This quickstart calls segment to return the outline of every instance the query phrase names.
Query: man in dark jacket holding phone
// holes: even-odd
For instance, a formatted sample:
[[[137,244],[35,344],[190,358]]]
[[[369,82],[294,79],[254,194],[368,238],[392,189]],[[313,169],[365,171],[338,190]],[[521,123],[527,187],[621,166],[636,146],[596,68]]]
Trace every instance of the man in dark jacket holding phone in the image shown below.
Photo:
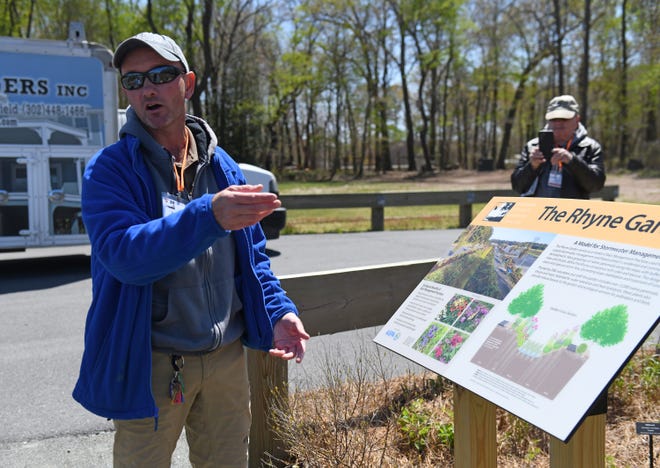
[[[574,97],[569,95],[556,96],[550,101],[545,115],[546,125],[542,132],[552,131],[550,147],[543,152],[538,138],[531,139],[523,149],[518,163],[511,177],[512,188],[524,196],[588,199],[590,193],[600,190],[605,182],[604,158],[600,144],[588,136],[586,128],[580,123],[579,106]]]

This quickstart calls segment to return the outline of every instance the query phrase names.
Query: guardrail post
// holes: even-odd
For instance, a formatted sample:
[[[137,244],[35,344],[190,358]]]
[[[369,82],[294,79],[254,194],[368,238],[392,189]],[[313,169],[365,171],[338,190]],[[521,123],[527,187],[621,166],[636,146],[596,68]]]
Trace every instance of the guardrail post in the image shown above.
[[[372,206],[371,211],[371,227],[372,231],[384,231],[384,213],[385,199],[383,195],[378,195],[376,200],[376,204]]]
[[[466,193],[466,200],[464,204],[459,204],[459,227],[464,228],[468,226],[472,221],[472,206],[476,199],[476,193],[471,191]]]
[[[464,228],[468,226],[472,221],[472,204],[460,204],[459,207],[459,227]]]
[[[280,460],[286,459],[287,448],[283,441],[276,438],[270,423],[271,412],[276,403],[276,398],[288,398],[288,371],[287,362],[280,359],[276,359],[261,351],[247,349],[248,373],[250,384],[252,421],[249,444],[249,467],[254,468],[263,466],[262,460],[265,454],[269,454]]]
[[[454,385],[454,448],[455,468],[496,468],[497,464],[496,429],[496,406],[472,392],[458,385]]]

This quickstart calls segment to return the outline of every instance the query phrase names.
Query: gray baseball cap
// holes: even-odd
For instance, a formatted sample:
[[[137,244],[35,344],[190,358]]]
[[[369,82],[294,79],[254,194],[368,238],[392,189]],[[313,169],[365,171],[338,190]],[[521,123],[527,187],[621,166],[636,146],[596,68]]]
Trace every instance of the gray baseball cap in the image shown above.
[[[148,47],[165,59],[173,62],[180,61],[183,65],[186,72],[190,71],[188,63],[181,49],[172,38],[164,35],[147,32],[142,32],[125,40],[118,45],[113,57],[113,66],[119,70],[126,54],[135,49],[141,47]]]
[[[571,119],[579,113],[579,105],[573,96],[569,95],[563,95],[552,98],[549,103],[546,111],[545,120],[562,119]]]

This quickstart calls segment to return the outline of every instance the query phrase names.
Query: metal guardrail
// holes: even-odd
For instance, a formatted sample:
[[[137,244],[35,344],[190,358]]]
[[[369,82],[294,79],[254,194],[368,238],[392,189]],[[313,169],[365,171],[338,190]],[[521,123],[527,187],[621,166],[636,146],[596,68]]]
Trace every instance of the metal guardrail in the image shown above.
[[[492,197],[499,196],[510,197],[519,195],[511,189],[500,189],[498,190],[448,191],[435,192],[431,191],[423,192],[393,192],[371,193],[340,194],[296,195],[284,195],[280,196],[282,203],[288,210],[303,209],[358,208],[371,208],[371,231],[384,231],[384,208],[389,207],[443,205],[459,205],[459,227],[463,228],[468,226],[473,218],[472,208],[473,204],[487,203]],[[605,186],[601,191],[592,194],[591,198],[598,198],[608,201],[614,201],[619,195],[619,185]]]

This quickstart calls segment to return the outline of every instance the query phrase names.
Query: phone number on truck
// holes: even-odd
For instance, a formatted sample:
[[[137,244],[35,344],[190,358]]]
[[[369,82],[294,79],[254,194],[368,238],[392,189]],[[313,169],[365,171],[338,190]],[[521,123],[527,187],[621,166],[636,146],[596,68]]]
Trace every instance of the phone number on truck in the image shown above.
[[[2,113],[6,115],[38,117],[86,117],[88,113],[88,105],[82,105],[50,104],[44,103],[23,103],[19,105],[5,105],[1,107]]]

